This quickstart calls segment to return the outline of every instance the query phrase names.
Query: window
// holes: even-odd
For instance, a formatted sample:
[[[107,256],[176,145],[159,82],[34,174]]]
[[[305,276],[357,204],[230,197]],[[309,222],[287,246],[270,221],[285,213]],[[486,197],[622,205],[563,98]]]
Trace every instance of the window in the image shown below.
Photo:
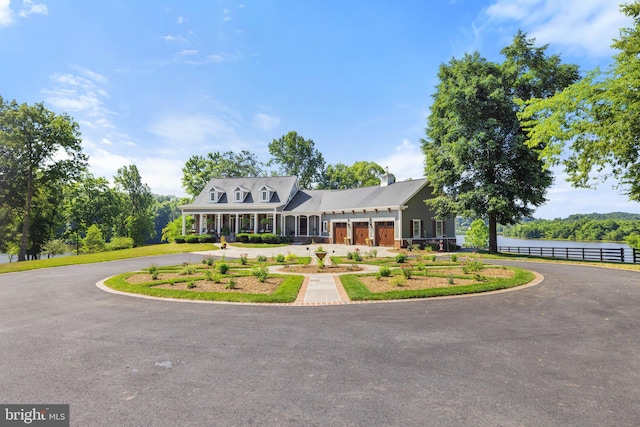
[[[269,199],[269,191],[265,189],[262,189],[260,195],[260,201],[263,202],[267,202]]]
[[[237,202],[241,202],[242,200],[242,191],[238,190],[237,189],[234,193],[234,201]]]
[[[323,221],[322,224],[322,231],[323,233],[327,233],[328,231],[328,221]]]
[[[434,237],[439,237],[444,236],[444,221],[440,220],[436,220],[438,221],[435,221],[435,232],[436,236]]]
[[[219,202],[221,198],[225,191],[216,187],[212,187],[209,192],[209,201],[215,203]]]
[[[413,233],[413,238],[416,239],[421,237],[421,220],[417,219],[413,219],[415,220],[412,220],[413,227],[412,225]]]

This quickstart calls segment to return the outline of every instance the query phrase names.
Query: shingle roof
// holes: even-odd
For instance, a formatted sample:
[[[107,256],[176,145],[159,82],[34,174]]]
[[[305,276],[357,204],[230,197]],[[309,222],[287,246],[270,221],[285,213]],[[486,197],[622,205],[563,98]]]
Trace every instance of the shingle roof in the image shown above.
[[[397,182],[387,186],[374,186],[343,190],[300,190],[286,207],[284,211],[309,212],[324,212],[360,209],[396,207],[404,205],[415,194],[427,184],[427,180],[425,178],[414,180]]]
[[[287,203],[289,196],[294,188],[298,188],[297,183],[297,178],[293,176],[285,176],[281,177],[254,177],[232,178],[212,178],[202,191],[196,198],[193,203],[182,206],[182,208],[191,209],[208,209],[225,207],[231,209],[245,209],[250,208],[255,209],[266,208],[271,209],[283,206]],[[265,186],[276,191],[268,202],[259,202],[259,190]],[[213,188],[224,191],[225,194],[217,203],[209,202],[209,191]],[[242,202],[233,202],[233,193],[236,188],[240,188],[244,191],[250,192]]]

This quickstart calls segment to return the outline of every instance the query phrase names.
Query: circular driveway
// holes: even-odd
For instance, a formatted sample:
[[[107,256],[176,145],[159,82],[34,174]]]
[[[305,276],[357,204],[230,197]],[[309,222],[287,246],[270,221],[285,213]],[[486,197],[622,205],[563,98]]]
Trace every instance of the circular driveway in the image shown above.
[[[181,254],[0,275],[0,403],[69,403],[72,426],[242,426],[249,425],[298,426],[386,426],[471,425],[476,426],[635,425],[640,417],[640,276],[637,272],[543,263],[508,263],[540,272],[546,278],[540,285],[512,292],[444,300],[422,300],[396,303],[311,307],[282,307],[179,303],[134,298],[102,292],[94,284],[107,276],[148,266],[152,261],[160,265],[201,260],[201,255]]]

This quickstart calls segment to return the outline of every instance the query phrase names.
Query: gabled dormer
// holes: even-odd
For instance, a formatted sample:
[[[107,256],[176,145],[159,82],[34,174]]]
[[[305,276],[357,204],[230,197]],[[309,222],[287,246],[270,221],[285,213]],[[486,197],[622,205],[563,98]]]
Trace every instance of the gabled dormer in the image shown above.
[[[234,189],[233,194],[233,202],[236,203],[241,203],[243,202],[250,191],[245,187],[241,186],[238,186]]]
[[[209,202],[214,203],[218,203],[224,194],[225,193],[224,189],[217,187],[214,186],[210,188],[209,193]]]
[[[276,190],[266,185],[263,185],[259,190],[259,202],[264,203],[269,202]]]

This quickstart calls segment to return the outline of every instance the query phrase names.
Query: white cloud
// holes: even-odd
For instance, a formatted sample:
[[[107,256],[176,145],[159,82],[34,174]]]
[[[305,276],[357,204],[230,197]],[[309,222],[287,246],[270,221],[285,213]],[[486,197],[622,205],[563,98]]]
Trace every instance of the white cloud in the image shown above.
[[[238,139],[235,133],[236,123],[230,120],[215,116],[175,114],[171,114],[158,120],[150,126],[148,130],[152,133],[161,137],[174,146],[188,146],[218,143],[227,144]]]
[[[181,187],[182,171],[182,167],[185,161],[177,161],[177,159],[153,157],[146,157],[143,159],[137,159],[135,163],[139,170],[143,182],[149,185],[152,191],[157,194],[168,195],[183,196],[187,195]]]
[[[190,50],[184,49],[179,52],[180,57],[181,56],[183,56],[196,55],[198,52],[198,50],[192,49]]]
[[[10,25],[13,21],[14,14],[10,6],[10,0],[0,0],[0,27],[5,27]]]
[[[280,123],[280,119],[274,116],[270,116],[264,113],[259,113],[253,116],[253,125],[257,128],[263,130],[271,130],[277,127]]]
[[[388,167],[390,173],[394,174],[398,181],[402,181],[408,179],[419,179],[424,177],[424,156],[419,145],[412,143],[408,140],[404,139],[399,146],[395,147],[394,152],[387,156],[374,161],[384,168]]]
[[[46,102],[56,109],[69,113],[80,113],[87,116],[80,120],[95,122],[94,126],[105,128],[113,127],[110,121],[107,117],[111,114],[104,106],[104,100],[109,99],[109,94],[102,86],[108,83],[108,79],[101,75],[90,70],[75,67],[79,74],[63,73],[58,73],[51,76],[53,87],[42,91],[45,95]]]
[[[182,24],[186,22],[187,20],[187,19],[181,16],[179,16],[177,20],[178,25],[179,24]]]
[[[486,21],[483,27],[493,26],[503,23],[513,23],[522,28],[530,36],[535,38],[538,45],[550,43],[565,52],[576,54],[584,54],[595,57],[603,57],[610,56],[612,39],[618,37],[620,28],[631,25],[632,21],[620,12],[618,1],[608,0],[496,0],[484,11]]]
[[[104,144],[107,145],[113,145],[113,142],[110,140],[106,138],[104,138],[100,141]]]
[[[23,0],[23,8],[19,11],[19,16],[26,19],[30,15],[35,14],[48,15],[48,9],[46,5],[42,3],[35,4],[30,0]]]

